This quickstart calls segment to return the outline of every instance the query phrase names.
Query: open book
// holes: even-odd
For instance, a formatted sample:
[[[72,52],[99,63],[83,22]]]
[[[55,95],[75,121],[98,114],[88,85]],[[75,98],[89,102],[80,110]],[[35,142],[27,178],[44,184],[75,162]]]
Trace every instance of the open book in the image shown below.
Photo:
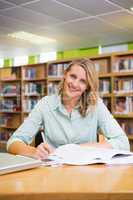
[[[133,153],[129,151],[126,151],[114,149],[96,148],[89,147],[85,146],[81,146],[76,144],[68,144],[58,147],[54,152],[54,153],[49,156],[49,159],[53,160],[55,162],[64,164],[75,165],[84,165],[100,163],[107,164],[133,164]]]
[[[42,162],[39,160],[38,160],[28,157],[18,155],[14,155],[7,153],[0,153],[0,175],[9,173],[23,170],[28,169],[34,168],[40,166]]]

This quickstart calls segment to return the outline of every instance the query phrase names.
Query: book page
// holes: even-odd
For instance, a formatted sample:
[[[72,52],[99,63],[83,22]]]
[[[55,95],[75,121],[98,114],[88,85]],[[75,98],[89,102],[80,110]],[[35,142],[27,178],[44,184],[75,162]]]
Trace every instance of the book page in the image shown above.
[[[63,145],[57,148],[54,153],[48,157],[54,160],[54,159],[66,164],[79,165],[84,165],[98,163],[108,163],[108,161],[112,159],[115,156],[119,156],[123,155],[127,156],[129,155],[133,155],[133,153],[132,153],[128,151],[123,151],[114,149],[96,148],[92,147],[82,146],[75,144],[65,144],[67,145]]]
[[[130,156],[122,157],[112,158],[114,159],[109,160],[107,164],[110,165],[118,165],[129,164],[133,164],[133,157],[131,154]]]

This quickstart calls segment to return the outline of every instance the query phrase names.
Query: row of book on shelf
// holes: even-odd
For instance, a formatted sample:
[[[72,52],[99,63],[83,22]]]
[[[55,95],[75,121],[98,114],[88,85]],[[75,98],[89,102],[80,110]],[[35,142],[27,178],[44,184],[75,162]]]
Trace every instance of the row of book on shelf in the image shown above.
[[[131,56],[129,57],[124,57],[118,58],[114,64],[113,71],[118,72],[127,72],[125,71],[129,72],[127,71],[133,71],[133,57]]]
[[[24,95],[43,95],[44,93],[44,87],[45,87],[43,82],[43,84],[41,83],[35,83],[29,82],[31,83],[27,83],[23,86],[24,88]]]
[[[30,67],[32,68],[23,68],[22,73],[23,78],[26,79],[35,79],[36,77],[36,68],[34,67]]]
[[[13,132],[14,131],[10,131],[6,130],[7,131],[3,130],[5,131],[0,131],[0,141],[6,142],[11,136]]]
[[[115,114],[126,114],[133,113],[133,97],[118,97],[117,99],[116,97],[115,110]]]
[[[48,68],[48,76],[50,76],[61,77],[66,69],[67,69],[68,65],[68,63],[61,63],[57,64],[50,64]]]
[[[20,84],[15,83],[13,84],[5,84],[1,86],[0,91],[1,89],[0,96],[5,96],[16,95],[20,95]]]
[[[16,98],[14,99],[1,99],[0,104],[0,110],[3,112],[9,112],[7,111],[11,112],[14,112],[22,110],[21,109],[20,102],[20,98]]]
[[[115,79],[114,82],[114,92],[116,93],[121,92],[119,93],[125,92],[123,93],[129,92],[133,92],[133,79],[131,78],[117,78],[119,79]]]
[[[35,106],[39,100],[40,99],[33,98],[31,99],[27,99],[23,100],[23,112],[30,112]]]
[[[133,135],[133,125],[132,121],[119,121],[119,123],[122,128],[129,136],[132,135]]]
[[[103,93],[110,93],[111,91],[111,87],[110,80],[105,80],[107,79],[103,80],[101,79],[99,82],[99,91]]]
[[[8,126],[12,126],[12,116],[8,115],[3,115],[5,116],[0,116],[0,126],[4,127]]]

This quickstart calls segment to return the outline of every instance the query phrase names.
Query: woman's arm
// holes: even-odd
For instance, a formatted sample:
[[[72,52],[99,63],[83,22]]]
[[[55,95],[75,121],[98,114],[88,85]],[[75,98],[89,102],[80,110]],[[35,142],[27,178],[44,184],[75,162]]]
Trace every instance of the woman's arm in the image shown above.
[[[43,159],[47,158],[49,154],[53,152],[54,149],[49,145],[46,143],[42,143],[36,148],[32,146],[28,145],[21,141],[16,141],[14,142],[9,146],[8,151],[9,153],[22,155],[25,156],[32,157],[38,159]]]
[[[122,129],[118,123],[114,118],[107,108],[104,104],[102,100],[100,99],[98,100],[97,111],[98,127],[102,132],[104,135],[106,139],[105,143],[106,143],[106,141],[108,146],[109,143],[112,147],[113,148],[127,150],[131,149],[130,148],[128,139],[125,133]],[[102,144],[100,144],[98,145],[101,146]],[[104,144],[102,145],[106,145],[106,144]]]
[[[14,133],[10,138],[7,143],[7,151],[14,154],[18,154],[31,157],[40,158],[47,157],[49,152],[51,152],[51,147],[49,147],[49,145],[45,143],[43,143],[36,148],[35,148],[29,145],[32,143],[32,142],[35,136],[42,126],[42,125],[44,122],[42,111],[43,110],[44,112],[45,108],[45,104],[44,99],[40,100],[32,111],[22,124]]]
[[[13,154],[17,154],[31,157],[35,157],[34,156],[36,152],[36,148],[26,144],[22,141],[15,141],[11,144],[10,145],[8,149],[8,152]]]

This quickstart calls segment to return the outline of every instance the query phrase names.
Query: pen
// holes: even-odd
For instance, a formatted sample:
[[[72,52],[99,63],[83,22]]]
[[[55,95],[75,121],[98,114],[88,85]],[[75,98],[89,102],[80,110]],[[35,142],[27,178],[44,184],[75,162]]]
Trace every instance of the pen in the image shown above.
[[[44,132],[43,130],[39,131],[41,132],[41,135],[43,143],[47,142],[45,141]]]

